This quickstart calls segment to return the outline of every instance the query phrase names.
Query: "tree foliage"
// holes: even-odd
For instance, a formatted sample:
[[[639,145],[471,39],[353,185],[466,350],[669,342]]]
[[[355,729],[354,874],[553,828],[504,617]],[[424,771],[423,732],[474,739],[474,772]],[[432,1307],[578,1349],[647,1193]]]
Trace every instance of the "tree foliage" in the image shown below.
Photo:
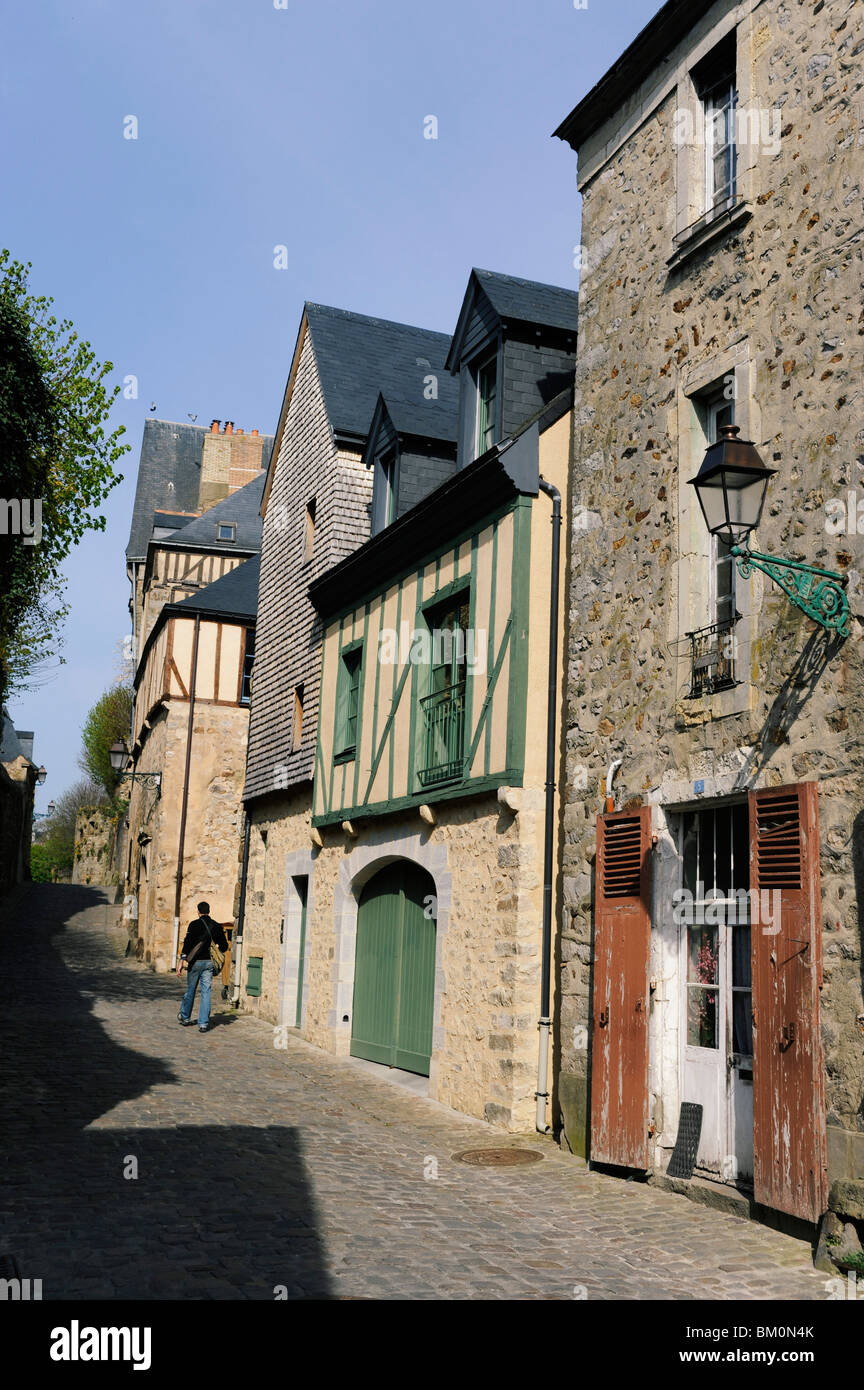
[[[59,626],[67,611],[61,597],[64,586],[61,564],[88,530],[105,530],[105,519],[97,510],[120,479],[113,466],[129,446],[119,444],[123,426],[106,435],[106,422],[119,386],[109,390],[104,379],[113,369],[111,362],[100,364],[89,344],[78,337],[70,320],[58,321],[51,313],[52,299],[31,294],[28,283],[29,266],[13,260],[7,250],[0,250],[0,494],[3,500],[41,499],[41,537],[38,544],[25,545],[21,536],[0,535],[0,700],[13,688],[25,688],[35,668],[56,653],[61,640]]]
[[[88,713],[82,731],[82,753],[78,763],[93,783],[103,788],[107,796],[112,799],[119,779],[111,768],[109,753],[112,744],[121,739],[125,740],[130,728],[133,694],[132,686],[125,684],[118,684],[107,689]]]
[[[53,812],[46,821],[38,823],[39,837],[31,850],[31,871],[35,881],[50,881],[53,876],[52,871],[62,872],[70,870],[74,861],[75,830],[77,815],[81,809],[109,805],[109,798],[102,786],[88,778],[82,778],[64,791],[56,800]],[[47,873],[47,878],[36,878],[35,869]]]

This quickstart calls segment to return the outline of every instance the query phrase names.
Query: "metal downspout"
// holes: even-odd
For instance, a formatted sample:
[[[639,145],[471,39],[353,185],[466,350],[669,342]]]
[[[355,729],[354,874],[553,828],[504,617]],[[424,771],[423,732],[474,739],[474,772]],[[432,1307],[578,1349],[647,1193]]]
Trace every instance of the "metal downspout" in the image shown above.
[[[543,909],[541,972],[541,1004],[536,1102],[536,1129],[542,1133],[548,1133],[551,1127],[546,1118],[548,1091],[548,1061],[551,1026],[550,1003],[552,933],[552,904],[555,846],[555,807],[557,739],[559,608],[561,510],[561,494],[555,486],[540,478],[539,487],[552,501],[552,546],[550,572],[549,657],[547,723],[546,780]]]
[[[232,1007],[237,1008],[239,1004],[240,988],[240,974],[245,916],[246,894],[251,828],[251,821],[247,810],[245,818],[243,852],[237,922],[234,938],[232,957],[233,966],[232,975]]]
[[[200,625],[200,614],[196,614],[195,624],[189,697],[189,715],[187,729],[187,739],[180,824],[174,910],[174,925],[172,955],[172,969],[176,966],[179,943],[180,904],[183,878],[185,837],[192,741]]]

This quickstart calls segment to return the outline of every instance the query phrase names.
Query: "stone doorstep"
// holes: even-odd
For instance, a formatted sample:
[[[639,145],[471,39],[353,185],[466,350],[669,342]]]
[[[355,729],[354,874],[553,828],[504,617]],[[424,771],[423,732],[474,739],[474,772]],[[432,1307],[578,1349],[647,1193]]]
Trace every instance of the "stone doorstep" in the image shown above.
[[[669,1177],[665,1174],[655,1173],[648,1180],[647,1185],[684,1196],[694,1203],[747,1220],[755,1220],[755,1205],[750,1197],[739,1190],[726,1184],[696,1176],[688,1180]]]

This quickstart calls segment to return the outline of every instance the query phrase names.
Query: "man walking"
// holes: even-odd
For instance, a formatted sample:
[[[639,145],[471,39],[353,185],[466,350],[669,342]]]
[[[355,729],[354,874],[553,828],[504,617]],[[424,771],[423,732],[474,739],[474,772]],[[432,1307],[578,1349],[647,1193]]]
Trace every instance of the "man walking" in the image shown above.
[[[211,942],[221,950],[227,953],[228,943],[221,926],[209,916],[210,908],[208,902],[200,902],[197,906],[199,917],[189,924],[184,940],[176,972],[179,977],[185,964],[187,968],[187,986],[178,1014],[179,1024],[189,1027],[196,993],[199,985],[201,989],[198,1020],[199,1033],[206,1033],[209,1028],[213,966],[210,954]]]

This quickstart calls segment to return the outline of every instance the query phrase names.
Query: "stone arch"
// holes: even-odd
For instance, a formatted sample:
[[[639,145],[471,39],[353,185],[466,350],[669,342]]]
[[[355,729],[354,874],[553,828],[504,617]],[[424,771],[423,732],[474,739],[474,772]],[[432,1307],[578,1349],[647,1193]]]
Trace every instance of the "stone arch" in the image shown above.
[[[436,896],[436,946],[432,1052],[428,1092],[434,1097],[437,1087],[438,1058],[445,1045],[445,1036],[441,1018],[441,1003],[446,986],[443,957],[452,900],[452,875],[449,869],[446,844],[432,844],[426,833],[405,829],[383,828],[379,831],[364,832],[364,843],[353,849],[340,863],[334,894],[334,927],[336,956],[334,966],[333,1005],[328,1022],[338,1052],[348,1054],[350,1048],[358,906],[362,888],[378,871],[399,860],[406,860],[425,870],[434,881]]]

